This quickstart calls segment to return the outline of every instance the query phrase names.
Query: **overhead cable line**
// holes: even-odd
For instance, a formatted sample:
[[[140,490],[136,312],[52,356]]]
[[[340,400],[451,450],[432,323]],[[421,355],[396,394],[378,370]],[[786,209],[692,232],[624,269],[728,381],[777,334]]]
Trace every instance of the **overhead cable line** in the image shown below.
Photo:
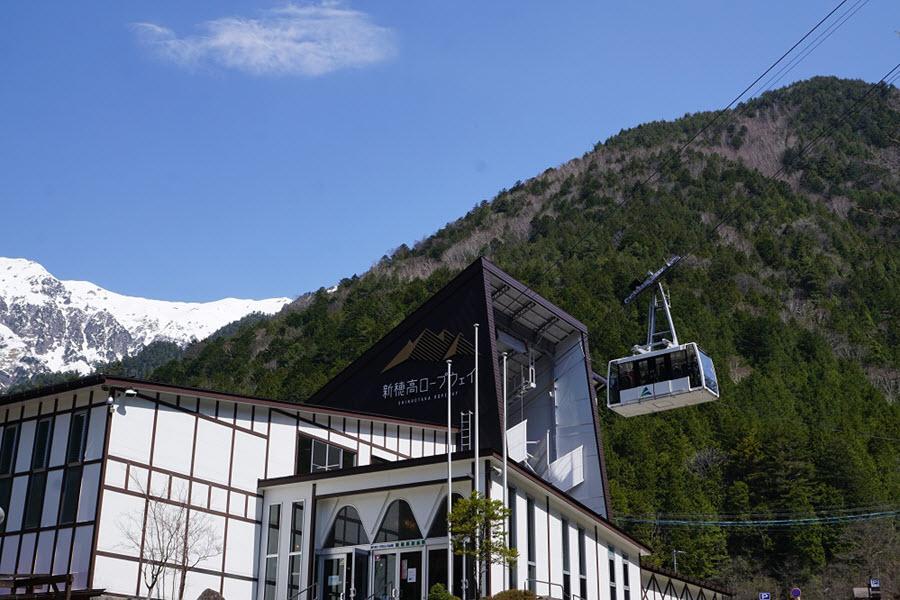
[[[663,513],[659,512],[647,514],[629,515],[622,516],[623,519],[666,520],[742,520],[763,519],[767,520],[780,519],[807,518],[811,512],[818,516],[845,516],[858,514],[892,512],[900,511],[900,505],[894,504],[880,504],[878,505],[864,506],[848,508],[834,507],[815,507],[803,514],[799,514],[797,510],[787,511],[746,512],[738,513]]]
[[[771,75],[769,79],[753,92],[750,96],[756,96],[770,90],[807,57],[867,4],[870,0],[856,0],[856,3],[852,5],[825,29],[807,43],[791,60],[775,73]]]
[[[842,0],[784,53],[723,108],[718,110],[712,117],[671,156],[665,160],[645,179],[639,185],[644,186],[661,173],[663,168],[677,156],[683,152],[737,103],[761,80],[846,4],[850,0]],[[767,89],[782,78],[801,62],[869,2],[869,0],[857,0],[847,10],[802,48],[800,53],[778,71],[753,93],[754,96]],[[629,201],[624,198],[612,206],[603,216],[607,221],[616,210],[625,205]],[[571,257],[575,254],[574,250],[580,246],[595,229],[591,228],[571,246]],[[561,256],[541,273],[542,277],[562,264],[563,259]],[[525,292],[537,293],[524,283],[525,289],[518,292],[511,302],[518,302]],[[581,346],[577,343],[556,358],[561,359]],[[553,369],[552,365],[542,370],[537,375],[544,375]],[[747,109],[746,104],[738,113],[742,113]],[[594,227],[598,227],[604,223],[600,222]],[[570,371],[574,366],[565,371]]]
[[[850,522],[900,518],[900,511],[893,510],[849,515],[834,515],[815,517],[784,519],[736,520],[704,520],[682,519],[661,519],[620,517],[614,518],[614,521],[637,524],[650,524],[662,527],[712,527],[735,528],[782,528],[846,523]]]
[[[870,85],[864,94],[860,97],[838,117],[836,125],[844,123],[858,107],[862,108],[868,101],[873,92],[883,86],[890,86],[900,75],[900,62],[892,68],[878,81]],[[820,141],[826,135],[827,129],[823,127],[810,141],[802,145],[797,154],[797,158],[803,157],[804,153]],[[709,237],[716,233],[721,226],[738,212],[743,207],[739,204],[726,213],[709,232]],[[687,256],[695,252],[704,240],[701,239],[680,255],[682,260]],[[783,164],[773,175],[767,177],[771,179],[776,179],[788,169],[787,165]]]
[[[645,185],[676,157],[678,156],[700,136],[711,127],[752,89],[798,47],[802,44],[850,0],[842,0],[802,36],[786,51],[747,86],[724,107],[718,111],[692,136],[671,155],[660,164],[653,171],[640,185]],[[626,204],[628,200],[624,198],[617,202],[602,215],[603,220],[593,225],[570,246],[568,256],[560,256],[540,273],[541,278],[560,266],[564,259],[573,256],[577,250],[599,226],[606,222],[612,214]],[[518,302],[526,291],[536,295],[529,285],[524,285],[524,289],[520,290],[513,301]]]

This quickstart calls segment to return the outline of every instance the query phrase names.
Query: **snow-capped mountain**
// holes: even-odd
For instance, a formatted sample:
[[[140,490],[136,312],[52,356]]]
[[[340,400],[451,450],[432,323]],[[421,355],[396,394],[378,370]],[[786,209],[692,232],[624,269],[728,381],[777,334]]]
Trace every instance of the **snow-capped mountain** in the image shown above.
[[[287,298],[252,300],[229,298],[211,302],[170,302],[116,294],[89,282],[59,280],[33,260],[0,257],[0,390],[19,380],[38,373],[73,370],[88,374],[96,363],[110,362],[132,354],[154,341],[165,340],[184,345],[193,340],[205,338],[223,326],[254,312],[269,314],[277,312],[291,300]]]

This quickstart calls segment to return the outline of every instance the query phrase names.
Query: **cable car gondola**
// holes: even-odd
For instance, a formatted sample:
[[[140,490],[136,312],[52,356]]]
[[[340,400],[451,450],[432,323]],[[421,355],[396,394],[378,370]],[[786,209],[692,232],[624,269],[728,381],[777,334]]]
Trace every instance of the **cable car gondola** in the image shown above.
[[[680,344],[672,318],[669,298],[660,281],[663,275],[680,261],[680,257],[672,256],[664,267],[653,273],[624,300],[627,305],[651,287],[656,288],[650,303],[648,313],[648,331],[646,343],[633,347],[633,355],[609,361],[607,387],[607,407],[625,417],[654,413],[715,400],[720,396],[714,365],[710,357],[694,342]],[[656,331],[658,311],[663,311],[669,330]]]

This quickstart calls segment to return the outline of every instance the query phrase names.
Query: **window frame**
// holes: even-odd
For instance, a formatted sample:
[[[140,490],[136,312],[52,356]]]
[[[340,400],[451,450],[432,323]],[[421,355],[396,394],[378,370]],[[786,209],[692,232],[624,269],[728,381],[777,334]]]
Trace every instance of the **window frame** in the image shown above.
[[[617,600],[617,589],[616,570],[615,565],[616,561],[615,554],[615,548],[612,546],[608,546],[609,579],[610,600]]]
[[[369,545],[370,543],[360,516],[356,508],[349,504],[344,504],[337,512],[329,530],[325,537],[322,548],[345,548],[360,545]],[[353,511],[361,536],[357,544],[338,543],[335,539],[336,530],[339,521],[345,522],[354,520],[347,518],[348,511]],[[347,542],[345,537],[338,541],[342,542]],[[346,533],[346,525],[344,525],[344,533]]]
[[[65,457],[64,464],[69,465],[83,462],[86,450],[89,425],[89,410],[86,408],[73,411],[70,418]],[[79,447],[75,449],[75,453],[73,458],[73,442],[75,438],[76,429],[75,425],[78,418],[83,418],[82,424],[80,428],[80,440]]]
[[[579,596],[582,600],[586,600],[587,596],[587,577],[586,532],[583,527],[578,527],[578,542],[579,564]]]
[[[53,433],[54,415],[40,417],[35,424],[35,432],[32,441],[30,468],[22,517],[21,530],[25,531],[40,528],[48,476],[48,470]],[[40,450],[41,454],[39,455],[39,443],[43,446]]]
[[[8,516],[9,511],[15,471],[15,467],[18,451],[18,445],[21,429],[19,422],[9,423],[4,428],[2,438],[0,438],[0,506]],[[0,532],[6,532],[7,518],[0,525]],[[2,463],[8,458],[8,464],[4,467]]]
[[[302,433],[298,433],[295,470],[296,474],[301,475],[340,470],[357,466],[357,452]],[[324,464],[318,461],[324,457]],[[317,458],[317,454],[322,455]]]
[[[571,587],[571,552],[570,545],[569,522],[566,518],[561,518],[561,536],[562,552],[563,600],[572,600]]]
[[[299,594],[302,576],[303,542],[305,533],[304,529],[305,523],[305,508],[303,500],[291,503],[291,525],[289,534],[288,563],[287,600],[293,600],[298,592]],[[295,573],[295,560],[297,565],[296,572],[296,584],[294,577]],[[299,525],[298,522],[298,507],[299,509]],[[299,535],[299,545],[296,541]]]
[[[382,543],[424,539],[422,535],[421,528],[416,520],[409,502],[401,498],[394,500],[389,504],[379,525],[372,543],[376,544]],[[410,537],[402,537],[408,533],[403,531],[404,520],[401,511],[401,506],[405,506],[409,512],[408,516],[412,521],[415,526],[417,535]],[[385,529],[386,523],[390,515],[391,511],[397,505],[397,527],[396,531]],[[385,538],[392,533],[396,535],[396,539],[380,539],[385,532]]]
[[[527,587],[531,592],[536,592],[536,519],[535,500],[530,496],[526,496],[527,524]]]
[[[278,579],[278,565],[280,540],[281,518],[281,510],[282,504],[270,504],[267,517],[264,577],[263,583],[265,600],[275,600],[277,595]],[[274,552],[272,552],[273,544],[273,536],[274,538]]]

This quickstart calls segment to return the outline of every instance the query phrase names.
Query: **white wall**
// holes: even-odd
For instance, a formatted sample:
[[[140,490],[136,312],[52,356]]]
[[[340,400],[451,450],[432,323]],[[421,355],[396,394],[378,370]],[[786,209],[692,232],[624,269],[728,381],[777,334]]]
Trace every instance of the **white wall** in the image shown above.
[[[590,382],[586,373],[585,355],[580,334],[575,334],[558,345],[557,354],[559,361],[556,368],[559,375],[556,381],[556,422],[557,458],[579,447],[583,447],[584,482],[567,491],[570,495],[600,514],[606,514],[606,509],[596,434],[594,426],[595,410],[590,394]]]
[[[223,544],[223,553],[200,566],[217,574],[213,576],[199,572],[190,574],[188,588],[210,587],[216,591],[230,589],[233,595],[247,590],[247,582],[240,577],[256,577],[258,564],[253,555],[260,539],[264,514],[262,498],[257,489],[259,479],[294,475],[297,432],[358,452],[357,464],[369,464],[374,450],[382,458],[393,461],[412,454],[414,435],[421,441],[422,429],[394,424],[375,423],[373,428],[382,434],[373,447],[372,421],[319,414],[286,407],[278,409],[251,404],[142,391],[135,397],[118,396],[112,422],[105,481],[106,494],[118,494],[117,499],[104,507],[99,534],[103,542],[99,550],[108,558],[126,556],[137,560],[138,549],[123,550],[116,520],[120,518],[122,497],[137,499],[138,505],[129,505],[128,511],[141,511],[147,489],[168,502],[189,503],[192,511],[205,515],[219,533]],[[118,576],[107,585],[101,568],[93,584],[118,593],[133,593],[138,580],[128,589],[122,589]],[[382,432],[389,431],[388,442]],[[280,568],[287,569],[286,559]]]
[[[628,598],[624,598],[622,572],[623,567],[622,550],[616,550],[617,600],[636,600],[640,598],[639,571],[636,560],[642,549],[603,522],[564,500],[562,496],[509,469],[509,483],[516,491],[513,499],[517,508],[517,543],[519,554],[517,565],[517,588],[528,578],[527,557],[528,521],[527,496],[534,498],[535,520],[536,579],[540,581],[536,586],[538,594],[560,596],[563,584],[562,519],[568,520],[571,587],[573,594],[580,594],[579,526],[585,530],[585,564],[587,579],[586,600],[609,600],[608,547],[625,548],[629,552],[630,591]],[[318,494],[341,494],[340,499],[320,500],[318,505],[316,539],[319,544],[328,533],[333,516],[342,505],[350,504],[357,509],[372,540],[385,508],[391,500],[401,497],[409,501],[424,534],[432,517],[422,518],[422,514],[433,514],[438,488],[431,486],[418,486],[408,490],[400,489],[370,493],[362,493],[366,486],[383,487],[387,481],[399,487],[446,477],[445,464],[441,464],[390,470],[381,475],[377,473],[324,479],[317,482]],[[266,490],[266,502],[287,502],[294,495],[309,493],[302,483],[279,486]],[[491,565],[491,595],[501,591],[505,584],[504,568],[499,565]],[[495,470],[491,477],[490,492],[492,498],[500,498],[502,494],[500,473]],[[454,475],[471,472],[471,462],[455,461]],[[549,496],[549,515],[546,509]]]

